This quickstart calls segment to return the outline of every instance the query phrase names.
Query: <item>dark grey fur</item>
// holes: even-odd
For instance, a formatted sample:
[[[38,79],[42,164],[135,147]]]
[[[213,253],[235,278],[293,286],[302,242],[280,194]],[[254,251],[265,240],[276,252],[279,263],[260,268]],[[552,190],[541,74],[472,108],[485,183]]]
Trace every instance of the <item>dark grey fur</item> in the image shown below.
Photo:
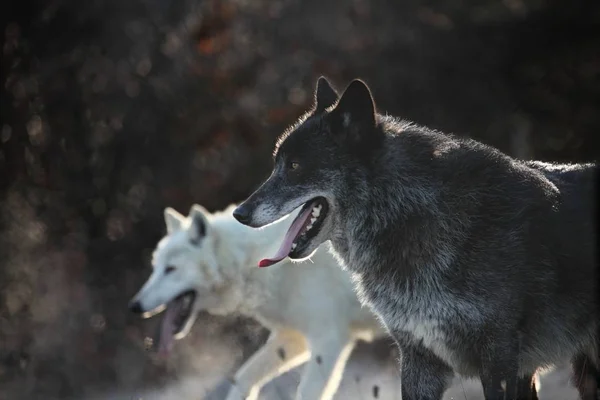
[[[272,176],[233,213],[242,222],[255,228],[272,222],[319,195],[326,199],[330,209],[318,233],[294,258],[309,257],[319,244],[329,239],[343,266],[352,272],[361,299],[380,315],[402,351],[402,400],[441,399],[454,373],[481,379],[486,399],[531,398],[531,377],[537,368],[572,359],[575,382],[583,399],[596,399],[598,348],[595,207],[596,164],[566,165],[519,161],[476,141],[445,134],[395,118],[377,114],[369,89],[361,80],[352,81],[340,98],[324,77],[317,84],[315,107],[281,138],[275,152],[275,164]]]

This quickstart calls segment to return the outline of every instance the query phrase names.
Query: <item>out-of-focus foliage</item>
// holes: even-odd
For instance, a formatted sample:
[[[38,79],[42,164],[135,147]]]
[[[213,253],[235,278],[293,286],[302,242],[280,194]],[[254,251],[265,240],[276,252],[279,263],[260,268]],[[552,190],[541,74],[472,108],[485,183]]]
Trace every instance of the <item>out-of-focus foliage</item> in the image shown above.
[[[5,0],[2,4],[3,37],[0,154],[0,399],[81,398],[105,389],[160,385],[174,370],[152,362],[142,344],[150,325],[127,314],[126,305],[148,274],[149,253],[163,233],[162,208],[171,205],[184,213],[194,201],[214,210],[243,199],[269,173],[272,147],[277,135],[310,105],[315,78],[324,73],[342,88],[352,78],[361,77],[371,85],[380,110],[446,131],[469,135],[520,157],[584,162],[598,156],[597,137],[600,132],[600,17],[596,1],[524,0],[451,1],[439,0],[180,0],[44,0]],[[199,320],[188,343],[202,352],[203,338],[244,339],[239,332],[246,332],[245,356],[264,338],[264,331],[245,320],[204,317]]]

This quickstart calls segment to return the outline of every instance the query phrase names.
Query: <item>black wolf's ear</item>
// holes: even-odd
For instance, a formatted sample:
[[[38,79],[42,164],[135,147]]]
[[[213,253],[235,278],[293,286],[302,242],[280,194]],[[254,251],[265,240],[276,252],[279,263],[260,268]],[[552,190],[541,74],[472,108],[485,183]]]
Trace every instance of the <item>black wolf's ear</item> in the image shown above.
[[[201,239],[206,236],[208,227],[209,225],[208,216],[210,213],[203,207],[195,203],[191,208],[188,217],[191,221],[191,224],[188,233],[190,241],[194,244],[198,244]]]
[[[330,114],[334,127],[334,131],[341,132],[345,132],[352,140],[359,140],[362,134],[370,132],[376,127],[375,106],[369,87],[360,79],[355,79],[348,85],[335,108]]]
[[[338,94],[327,79],[322,76],[318,78],[315,94],[315,112],[318,113],[324,112],[326,108],[330,107],[335,104],[339,97]]]
[[[170,234],[180,229],[181,229],[182,223],[185,217],[174,209],[170,207],[164,208],[164,216],[165,222],[167,229],[167,233]]]

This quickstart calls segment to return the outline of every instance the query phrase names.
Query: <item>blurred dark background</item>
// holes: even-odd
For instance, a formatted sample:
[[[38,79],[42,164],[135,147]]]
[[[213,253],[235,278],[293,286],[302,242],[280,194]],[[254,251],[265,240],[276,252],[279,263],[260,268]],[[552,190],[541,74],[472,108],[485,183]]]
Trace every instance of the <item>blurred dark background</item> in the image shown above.
[[[171,364],[155,362],[142,341],[153,325],[128,314],[126,304],[149,274],[148,255],[164,232],[162,209],[169,205],[185,213],[195,201],[214,211],[245,197],[270,173],[272,148],[277,135],[310,105],[316,77],[326,74],[341,90],[351,78],[362,77],[371,87],[380,110],[443,130],[473,137],[518,157],[563,161],[591,161],[598,157],[600,126],[600,4],[597,0],[183,0],[44,0],[3,0],[0,16],[3,36],[0,153],[0,399],[56,399],[87,398],[103,391],[159,387],[192,364],[218,369],[216,363],[180,350]],[[194,348],[201,354],[214,337],[239,344],[238,363],[265,339],[265,331],[247,319],[202,316],[180,349]]]

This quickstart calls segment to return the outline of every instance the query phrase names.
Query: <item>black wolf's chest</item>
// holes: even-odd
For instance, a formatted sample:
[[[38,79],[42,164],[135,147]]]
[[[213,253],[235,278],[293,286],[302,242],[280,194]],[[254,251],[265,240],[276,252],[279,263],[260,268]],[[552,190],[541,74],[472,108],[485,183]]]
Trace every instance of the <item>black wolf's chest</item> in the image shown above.
[[[460,299],[454,298],[451,294],[443,292],[436,292],[430,288],[422,287],[417,290],[408,290],[404,287],[388,280],[376,280],[356,275],[355,280],[360,297],[377,313],[382,317],[386,325],[392,334],[405,340],[419,342],[443,360],[456,371],[464,375],[471,376],[477,373],[476,361],[465,358],[465,354],[475,354],[474,349],[466,349],[468,339],[464,333],[477,328],[480,313],[476,308]]]

